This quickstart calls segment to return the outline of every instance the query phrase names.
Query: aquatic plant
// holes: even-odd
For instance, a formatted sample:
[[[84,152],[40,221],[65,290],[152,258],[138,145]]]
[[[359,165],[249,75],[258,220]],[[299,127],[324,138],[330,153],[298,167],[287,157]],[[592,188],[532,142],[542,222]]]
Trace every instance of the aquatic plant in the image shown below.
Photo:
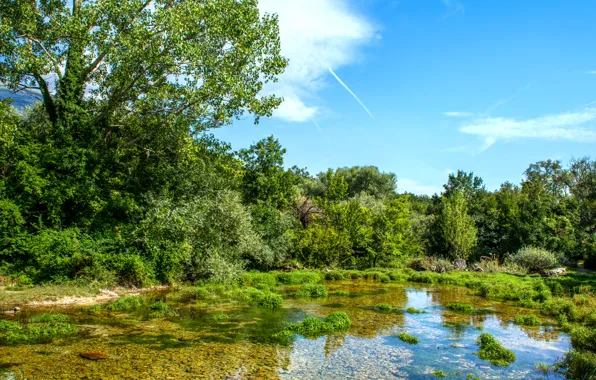
[[[230,318],[230,316],[224,313],[217,313],[211,316],[214,321],[217,321],[226,320]]]
[[[241,274],[239,278],[239,284],[243,286],[249,286],[257,288],[262,288],[267,287],[268,289],[275,286],[277,281],[276,277],[273,273],[250,272],[246,272]]]
[[[274,293],[265,293],[261,295],[256,299],[256,304],[258,307],[267,308],[273,310],[280,309],[282,306],[283,300],[282,296]]]
[[[122,312],[135,310],[141,307],[144,303],[143,298],[136,296],[127,296],[118,299],[109,303],[105,305],[105,309],[109,311],[117,311]]]
[[[548,375],[552,370],[552,366],[548,365],[547,363],[541,362],[537,362],[535,365],[535,367],[536,371],[541,373],[544,375]]]
[[[338,296],[349,296],[350,294],[349,292],[341,290],[339,290],[335,292],[335,295]]]
[[[195,293],[196,298],[200,300],[204,300],[208,298],[210,295],[210,291],[203,287],[198,287]]]
[[[47,322],[40,322],[30,323],[23,325],[17,322],[0,320],[0,343],[5,344],[20,344],[43,343],[48,343],[58,337],[71,335],[77,333],[77,328],[69,323],[57,322],[60,318],[44,317]]]
[[[406,312],[410,314],[419,314],[423,312],[413,307],[410,307],[406,309]]]
[[[404,332],[402,332],[397,335],[397,336],[400,340],[409,344],[417,344],[419,341],[420,340],[416,337],[408,334]]]
[[[100,304],[96,304],[91,306],[86,310],[90,313],[97,313],[101,311],[102,305]]]
[[[325,273],[324,278],[327,280],[345,280],[346,278],[346,273],[342,271],[332,271]]]
[[[166,303],[161,300],[150,305],[150,309],[160,311],[167,310],[169,307]]]
[[[563,359],[555,365],[556,370],[565,374],[567,379],[579,379],[583,380],[596,378],[596,353],[590,351],[580,350],[575,350],[575,349],[566,353]]]
[[[447,377],[447,375],[444,371],[440,370],[436,370],[438,371],[435,371],[431,374],[434,375],[435,377],[442,378]]]
[[[516,356],[512,351],[505,348],[494,338],[494,336],[488,333],[481,333],[477,341],[480,348],[478,352],[478,358],[489,361],[492,365],[499,366],[507,366],[516,360]]]
[[[377,311],[384,312],[389,312],[393,309],[391,305],[385,303],[381,303],[374,306],[374,307]]]
[[[524,326],[539,326],[542,322],[540,318],[534,315],[520,315],[516,317],[515,316],[514,323],[516,324]]]
[[[327,298],[328,294],[327,288],[322,284],[305,284],[300,287],[300,289],[296,292],[296,296],[300,298]]]
[[[470,314],[474,312],[474,308],[471,304],[465,303],[450,303],[446,305],[446,308],[452,311],[458,312],[461,313]]]
[[[308,316],[301,322],[288,325],[282,332],[275,334],[274,337],[280,339],[286,338],[290,336],[294,333],[302,335],[306,337],[317,337],[325,334],[344,331],[350,328],[351,322],[348,316],[345,312],[342,311],[338,312],[334,312],[323,319]]]
[[[66,315],[60,314],[47,314],[45,313],[29,318],[28,322],[31,323],[54,323],[52,324],[61,323],[68,323],[70,318]]]

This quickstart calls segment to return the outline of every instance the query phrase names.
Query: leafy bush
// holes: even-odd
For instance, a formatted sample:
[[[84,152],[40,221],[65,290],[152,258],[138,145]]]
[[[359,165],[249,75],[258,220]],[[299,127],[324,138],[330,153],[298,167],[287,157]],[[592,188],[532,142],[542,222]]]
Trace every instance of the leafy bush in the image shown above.
[[[470,314],[474,312],[474,308],[471,304],[463,303],[450,303],[446,305],[446,308],[452,311],[454,311],[466,314]]]
[[[344,280],[346,279],[346,275],[344,272],[340,271],[332,271],[325,273],[325,274],[324,278],[327,280]]]
[[[283,299],[280,295],[272,293],[265,293],[258,297],[257,296],[256,304],[258,307],[267,308],[273,310],[279,309],[282,307]]]
[[[505,349],[490,333],[482,333],[478,338],[477,342],[480,348],[478,352],[478,356],[480,359],[487,360],[492,364],[496,366],[507,366],[516,360],[515,354],[511,350]]]
[[[540,272],[558,266],[557,258],[555,254],[542,248],[530,247],[524,247],[517,251],[517,252],[506,257],[506,262],[509,263],[518,265],[525,268],[531,272]]]
[[[542,323],[541,319],[534,315],[520,315],[516,317],[515,318],[514,322],[519,325],[526,326],[538,326]]]
[[[565,373],[567,379],[575,379],[579,380],[592,379],[596,376],[596,353],[582,350],[572,350],[567,352],[562,361],[558,364],[559,370]]]
[[[300,298],[327,298],[328,294],[327,288],[322,284],[305,284],[300,287],[300,289],[296,292],[296,296]]]
[[[400,340],[409,344],[417,344],[419,341],[420,340],[416,337],[408,334],[404,332],[400,332],[397,337],[400,339]]]
[[[276,277],[278,282],[282,284],[290,285],[294,285],[311,283],[315,283],[320,280],[319,276],[316,272],[308,271],[293,271],[289,272],[280,272],[276,273]]]

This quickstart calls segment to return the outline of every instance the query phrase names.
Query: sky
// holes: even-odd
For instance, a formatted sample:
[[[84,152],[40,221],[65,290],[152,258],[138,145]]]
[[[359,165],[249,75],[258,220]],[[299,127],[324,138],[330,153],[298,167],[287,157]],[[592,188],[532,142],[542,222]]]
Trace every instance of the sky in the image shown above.
[[[247,116],[229,126],[213,131],[216,137],[231,143],[234,149],[244,148],[269,135],[275,136],[287,150],[284,164],[306,168],[312,175],[330,168],[359,165],[373,165],[398,175],[398,191],[430,195],[441,190],[450,172],[464,170],[482,177],[488,190],[495,190],[505,181],[519,183],[528,164],[545,159],[558,159],[567,164],[570,159],[594,155],[596,141],[596,1],[528,0],[259,0],[261,12],[278,13],[283,54],[291,61],[278,83],[267,86],[263,92],[281,95],[285,100],[271,118],[264,119],[257,125]]]

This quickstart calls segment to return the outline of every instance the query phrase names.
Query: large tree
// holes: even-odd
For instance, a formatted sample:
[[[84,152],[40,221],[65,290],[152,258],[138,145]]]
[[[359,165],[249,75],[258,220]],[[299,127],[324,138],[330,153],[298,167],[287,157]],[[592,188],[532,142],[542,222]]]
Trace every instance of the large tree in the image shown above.
[[[260,15],[256,0],[71,0],[7,0],[0,3],[0,80],[14,90],[35,89],[40,91],[50,120],[66,126],[83,122],[82,128],[89,128],[89,122],[98,129],[117,124],[130,112],[148,113],[170,123],[177,122],[192,128],[218,127],[247,112],[259,117],[270,114],[281,101],[275,95],[259,96],[264,84],[275,79],[287,63],[280,55],[277,18],[272,15]]]

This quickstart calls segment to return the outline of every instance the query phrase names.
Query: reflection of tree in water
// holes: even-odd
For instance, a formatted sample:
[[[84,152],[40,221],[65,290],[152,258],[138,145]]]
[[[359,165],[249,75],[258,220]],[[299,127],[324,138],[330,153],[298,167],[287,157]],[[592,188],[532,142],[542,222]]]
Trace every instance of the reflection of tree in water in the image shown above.
[[[520,327],[526,333],[528,337],[535,340],[548,342],[553,341],[557,341],[560,335],[559,331],[552,326],[544,326],[539,328],[537,327]]]
[[[324,348],[326,358],[329,358],[330,355],[338,350],[344,344],[346,339],[344,334],[336,334],[332,335],[327,335],[326,340]]]

